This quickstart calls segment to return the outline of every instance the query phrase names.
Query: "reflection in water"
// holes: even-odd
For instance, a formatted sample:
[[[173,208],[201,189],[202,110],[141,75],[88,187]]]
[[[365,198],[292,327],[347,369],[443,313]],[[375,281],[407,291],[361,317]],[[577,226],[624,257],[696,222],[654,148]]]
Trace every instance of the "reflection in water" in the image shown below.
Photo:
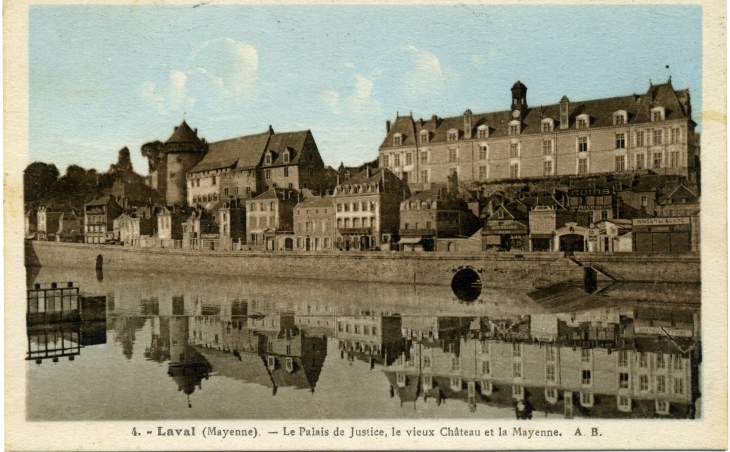
[[[43,268],[36,281],[78,280],[83,295],[106,296],[106,324],[79,323],[71,326],[28,329],[29,359],[54,358],[55,366],[30,366],[30,415],[33,420],[73,420],[83,418],[68,405],[83,406],[90,419],[267,418],[319,418],[458,417],[535,419],[540,417],[583,418],[694,418],[698,412],[700,362],[699,287],[681,286],[665,288],[674,294],[671,303],[656,303],[657,287],[614,287],[591,295],[566,286],[538,293],[481,293],[479,304],[464,305],[452,300],[448,288],[360,283],[328,283],[287,280],[265,281],[205,277],[189,282],[175,275],[118,274],[97,282],[95,274]],[[64,355],[75,362],[56,362]]]

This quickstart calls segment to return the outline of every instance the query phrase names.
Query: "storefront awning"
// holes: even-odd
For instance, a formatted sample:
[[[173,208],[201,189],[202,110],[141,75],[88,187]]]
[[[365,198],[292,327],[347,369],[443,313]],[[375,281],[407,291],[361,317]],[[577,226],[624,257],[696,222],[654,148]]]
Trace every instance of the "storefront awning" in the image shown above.
[[[406,238],[401,238],[398,244],[416,244],[421,242],[422,241],[422,237],[404,237]]]
[[[489,235],[487,236],[486,237],[486,244],[489,245],[501,245],[501,236],[497,235]]]

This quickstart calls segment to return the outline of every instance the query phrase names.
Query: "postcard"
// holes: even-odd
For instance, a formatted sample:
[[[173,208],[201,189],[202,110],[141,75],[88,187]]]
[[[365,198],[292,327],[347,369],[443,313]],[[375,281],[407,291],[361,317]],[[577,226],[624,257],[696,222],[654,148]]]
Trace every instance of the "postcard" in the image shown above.
[[[5,381],[6,450],[722,449],[727,447],[726,21],[723,1],[657,3],[641,2],[447,2],[344,3],[316,2],[8,2],[4,5]]]

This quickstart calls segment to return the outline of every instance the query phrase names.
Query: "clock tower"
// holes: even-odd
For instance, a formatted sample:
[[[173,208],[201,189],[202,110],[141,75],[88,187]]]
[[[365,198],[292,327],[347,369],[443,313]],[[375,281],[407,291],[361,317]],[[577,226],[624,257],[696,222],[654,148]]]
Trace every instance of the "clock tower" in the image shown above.
[[[526,99],[527,87],[518,80],[511,89],[512,96],[512,100],[511,109],[513,119],[520,119],[524,117],[524,114],[528,107]]]

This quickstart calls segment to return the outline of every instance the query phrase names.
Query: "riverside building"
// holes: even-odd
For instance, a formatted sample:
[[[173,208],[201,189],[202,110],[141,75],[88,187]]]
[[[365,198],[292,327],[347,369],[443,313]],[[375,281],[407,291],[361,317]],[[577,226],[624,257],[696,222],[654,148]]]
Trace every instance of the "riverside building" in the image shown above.
[[[429,120],[415,119],[411,116],[398,116],[393,123],[386,121],[386,135],[379,149],[380,166],[389,169],[405,182],[417,187],[424,187],[431,183],[445,183],[449,175],[457,174],[459,181],[484,181],[609,173],[653,172],[693,177],[697,152],[689,90],[674,90],[670,78],[665,84],[651,85],[646,93],[602,99],[572,102],[565,95],[558,103],[535,107],[528,107],[526,86],[518,81],[511,89],[511,104],[509,110],[474,114],[469,108],[460,116],[443,118],[433,115]]]

